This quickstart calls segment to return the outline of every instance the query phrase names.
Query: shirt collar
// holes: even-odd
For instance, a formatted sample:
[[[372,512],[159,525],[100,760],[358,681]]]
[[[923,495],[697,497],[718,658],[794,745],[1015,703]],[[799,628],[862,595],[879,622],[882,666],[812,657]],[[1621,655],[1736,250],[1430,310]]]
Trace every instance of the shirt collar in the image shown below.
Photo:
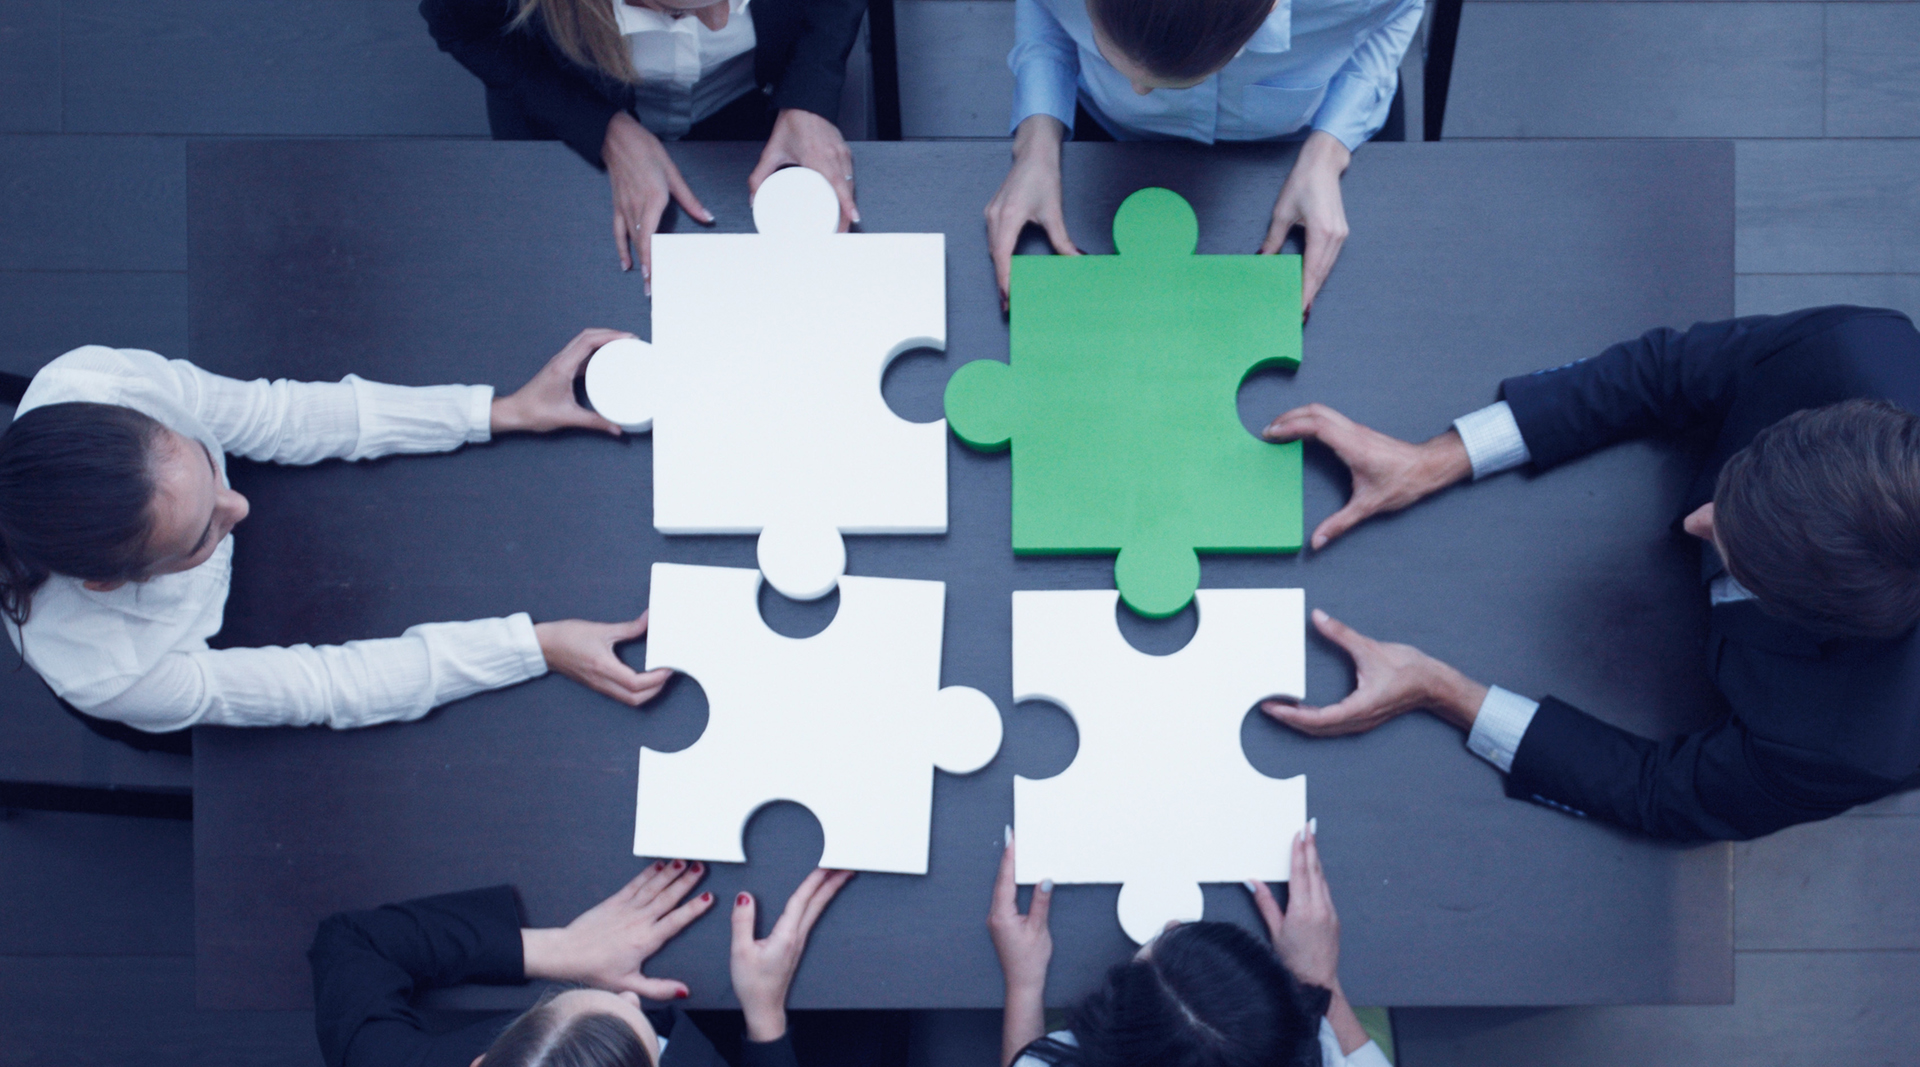
[[[618,30],[623,37],[645,32],[658,32],[671,30],[676,23],[695,18],[690,14],[677,19],[647,8],[633,6],[622,0],[608,0],[612,3]],[[742,16],[751,0],[729,0],[729,25],[733,18]]]
[[[1242,49],[1243,52],[1270,53],[1281,53],[1290,50],[1290,12],[1291,0],[1276,0],[1273,9],[1267,18]]]

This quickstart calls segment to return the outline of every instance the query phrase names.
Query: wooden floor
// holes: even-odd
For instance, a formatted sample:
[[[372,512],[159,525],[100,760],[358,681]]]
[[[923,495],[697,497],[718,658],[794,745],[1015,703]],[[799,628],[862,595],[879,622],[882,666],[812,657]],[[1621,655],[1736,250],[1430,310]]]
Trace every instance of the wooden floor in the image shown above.
[[[0,369],[27,373],[66,348],[89,341],[187,356],[184,141],[199,136],[484,137],[484,104],[477,84],[431,44],[412,0],[0,0]],[[1704,137],[1737,140],[1737,301],[1741,314],[1844,301],[1920,311],[1920,3],[1693,2],[1472,0],[1465,7],[1445,130],[1449,139]],[[1736,1002],[1728,1006],[1396,1011],[1402,1065],[1912,1064],[1920,1061],[1920,797],[1909,795],[1738,848],[1735,878]],[[0,820],[0,1064],[318,1064],[308,1013],[206,1013],[191,1009],[191,827],[186,822],[21,812]],[[913,137],[1003,137],[1011,93],[1012,5],[1004,0],[898,0],[905,130]],[[0,779],[168,786],[186,783],[184,761],[128,752],[91,737],[62,715],[9,651],[0,652]],[[927,1013],[912,1019],[911,1064],[993,1063],[996,1021],[990,1013]]]

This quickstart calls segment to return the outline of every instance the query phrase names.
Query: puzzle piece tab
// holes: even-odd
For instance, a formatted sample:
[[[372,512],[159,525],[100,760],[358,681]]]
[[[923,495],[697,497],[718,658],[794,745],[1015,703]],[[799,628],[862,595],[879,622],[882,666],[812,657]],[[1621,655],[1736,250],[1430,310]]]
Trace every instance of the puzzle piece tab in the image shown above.
[[[1064,772],[1047,779],[1015,778],[1016,881],[1026,885],[1050,878],[1057,883],[1121,883],[1118,916],[1127,935],[1144,944],[1170,921],[1202,918],[1201,882],[1287,881],[1291,839],[1306,823],[1306,778],[1270,779],[1254,769],[1244,755],[1239,736],[1245,715],[1263,697],[1304,695],[1304,596],[1300,589],[1199,589],[1198,631],[1186,647],[1166,657],[1140,654],[1128,644],[1115,623],[1115,593],[1106,590],[1013,593],[1013,680],[1015,701],[1046,700],[1067,710],[1080,735],[1077,756]]]
[[[699,680],[709,703],[708,725],[693,746],[678,752],[640,751],[634,854],[744,863],[742,832],[756,809],[782,799],[806,806],[821,824],[825,842],[820,864],[831,868],[921,874],[927,872],[934,769],[969,774],[991,761],[1001,742],[1001,719],[992,700],[972,687],[939,687],[945,586],[937,581],[842,577],[837,615],[822,633],[800,641],[768,631],[758,612],[759,571],[656,563],[652,569],[646,668],[672,667]]]
[[[1185,199],[1167,189],[1148,188],[1129,195],[1114,219],[1116,256],[1015,256],[1012,267],[1010,364],[981,359],[961,367],[945,393],[946,414],[957,436],[977,449],[1012,447],[1012,540],[1016,554],[1118,552],[1115,582],[1130,608],[1149,617],[1169,616],[1186,606],[1199,582],[1198,552],[1291,552],[1302,545],[1300,443],[1268,444],[1248,433],[1237,415],[1236,394],[1246,376],[1267,365],[1298,366],[1301,348],[1300,261],[1298,256],[1196,255],[1197,219]]]
[[[597,351],[587,369],[587,395],[597,411],[630,430],[653,433],[654,523],[666,534],[759,534],[758,561],[770,584],[789,598],[814,599],[831,591],[845,566],[844,533],[937,534],[947,531],[945,423],[912,424],[894,415],[880,395],[881,378],[890,361],[911,348],[945,348],[944,234],[837,234],[838,200],[824,177],[797,166],[770,175],[753,200],[757,234],[663,234],[653,237],[653,342],[618,340]]]

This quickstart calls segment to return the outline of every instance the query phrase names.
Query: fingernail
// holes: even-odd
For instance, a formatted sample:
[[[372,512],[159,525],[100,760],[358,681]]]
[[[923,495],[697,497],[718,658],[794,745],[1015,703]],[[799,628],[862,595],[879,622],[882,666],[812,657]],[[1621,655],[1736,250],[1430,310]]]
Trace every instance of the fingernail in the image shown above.
[[[662,869],[664,865],[662,861],[656,861],[652,866],[652,870],[657,872]]]
[[[1317,818],[1312,818],[1308,820],[1308,832],[1313,835],[1317,836]]]
[[[854,223],[859,223],[862,221],[860,215],[856,210],[851,217]]]
[[[703,903],[711,903],[713,898],[712,893],[710,892],[705,892],[701,895],[700,900]]]
[[[1315,608],[1311,614],[1315,621],[1326,621],[1328,617],[1327,613],[1323,610]]]
[[[689,995],[689,991],[684,988],[677,990],[676,997],[678,999],[686,999]]]
[[[1053,890],[1054,882],[1050,879],[1044,879],[1039,883],[1038,890],[1042,893],[1049,893]]]
[[[1013,839],[1013,833],[1011,825],[1009,824],[1004,827],[1004,835],[1003,846],[1011,847]]]
[[[1247,880],[1242,883],[1250,893],[1257,896],[1258,892],[1258,887],[1256,882],[1252,880]]]
[[[677,859],[672,862],[672,867],[674,870],[678,870],[682,869],[684,865],[684,861]]]
[[[736,896],[736,906],[744,906],[749,902],[750,898],[748,893],[742,892]]]
[[[696,862],[691,865],[691,869],[696,873],[704,871],[704,866],[701,862]]]
[[[650,279],[650,265],[643,263],[641,268],[643,277]]]

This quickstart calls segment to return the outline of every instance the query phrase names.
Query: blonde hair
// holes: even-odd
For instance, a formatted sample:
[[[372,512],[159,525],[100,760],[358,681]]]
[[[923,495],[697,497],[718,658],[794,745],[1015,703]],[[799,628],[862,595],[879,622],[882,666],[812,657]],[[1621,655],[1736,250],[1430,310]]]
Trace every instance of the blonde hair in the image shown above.
[[[576,63],[625,84],[637,84],[641,79],[632,64],[630,49],[620,31],[612,5],[623,0],[519,0],[519,10],[508,30],[521,30],[538,14],[547,34],[566,57]]]

